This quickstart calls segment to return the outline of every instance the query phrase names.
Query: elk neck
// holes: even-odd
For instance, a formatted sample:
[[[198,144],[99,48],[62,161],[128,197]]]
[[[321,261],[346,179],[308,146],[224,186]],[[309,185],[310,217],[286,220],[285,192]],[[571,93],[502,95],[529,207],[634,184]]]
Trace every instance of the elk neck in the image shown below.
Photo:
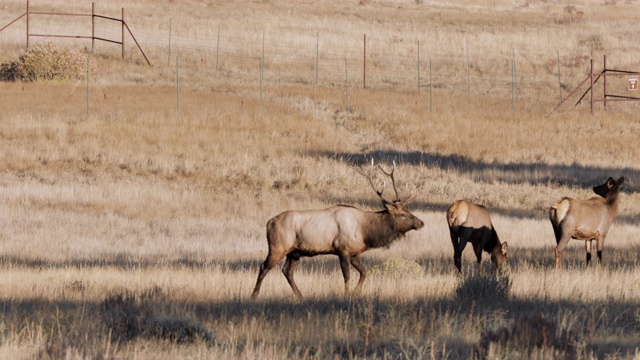
[[[499,252],[501,251],[499,246],[501,243],[498,236],[496,231],[494,227],[491,230],[492,235],[489,240],[485,245],[484,250],[485,251],[489,253],[493,253],[495,251]]]
[[[392,215],[386,210],[376,212],[367,212],[366,220],[362,225],[362,234],[365,244],[370,248],[378,248],[390,246],[392,243],[403,235],[397,228],[395,224]]]

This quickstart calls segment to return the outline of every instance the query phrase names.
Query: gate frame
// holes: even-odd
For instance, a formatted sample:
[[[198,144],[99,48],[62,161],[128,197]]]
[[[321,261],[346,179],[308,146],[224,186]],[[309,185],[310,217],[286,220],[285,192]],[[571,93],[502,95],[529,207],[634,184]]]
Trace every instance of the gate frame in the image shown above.
[[[121,45],[122,51],[122,59],[125,59],[125,28],[131,36],[149,66],[152,66],[149,60],[144,52],[124,19],[124,8],[121,8],[121,19],[96,14],[95,9],[95,2],[92,2],[92,9],[91,14],[71,13],[63,13],[47,12],[31,11],[30,6],[30,1],[27,0],[26,5],[26,12],[22,14],[8,24],[1,28],[0,27],[0,32],[7,28],[22,18],[26,16],[26,47],[29,48],[29,43],[30,37],[51,37],[68,38],[91,39],[92,43],[91,52],[93,53],[95,46],[95,40],[118,44]],[[30,19],[31,15],[44,15],[92,17],[91,36],[75,35],[45,34],[36,34],[30,33]],[[98,18],[119,22],[120,22],[122,27],[121,36],[121,41],[117,41],[98,37],[95,36],[95,19]]]
[[[640,72],[614,69],[607,69],[607,58],[604,54],[603,65],[603,70],[599,73],[594,73],[594,62],[591,58],[590,65],[590,74],[553,109],[549,115],[550,115],[570,98],[583,85],[588,81],[590,81],[590,85],[573,107],[579,105],[587,94],[590,93],[590,106],[591,114],[594,115],[594,102],[603,102],[606,110],[607,102],[624,101],[640,101],[640,97],[626,96],[623,95],[607,94],[607,85],[606,80],[607,76],[635,76],[640,77]],[[593,93],[593,88],[595,84],[602,76],[603,80],[603,94],[602,98],[596,98]]]

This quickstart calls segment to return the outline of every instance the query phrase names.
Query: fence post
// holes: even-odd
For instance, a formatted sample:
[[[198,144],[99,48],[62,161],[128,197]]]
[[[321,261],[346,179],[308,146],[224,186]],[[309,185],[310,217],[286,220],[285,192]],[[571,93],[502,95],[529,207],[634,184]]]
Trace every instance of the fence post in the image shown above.
[[[516,70],[515,53],[515,49],[513,49],[512,68],[512,114],[513,118],[515,118],[516,104],[517,97],[516,92]]]
[[[363,89],[366,88],[366,34],[364,34],[364,43],[363,50],[364,48],[363,59]]]
[[[177,115],[177,119],[180,120],[180,106],[179,87],[179,56],[176,56],[176,105]]]
[[[88,119],[90,111],[90,61],[90,57],[88,54],[87,59],[87,74],[86,93],[86,103],[87,119]]]
[[[121,29],[122,51],[122,59],[126,58],[125,57],[125,27],[124,12],[124,8],[121,8],[121,25],[122,31]]]
[[[95,47],[95,2],[92,2],[92,15],[91,19],[92,23],[92,46],[91,51],[93,54]]]
[[[345,63],[345,79],[346,97],[346,110],[348,113],[350,108],[349,101],[349,95],[348,76],[348,69],[347,60],[346,57],[344,61]]]
[[[562,102],[562,86],[561,81],[560,66],[560,62],[559,49],[557,52],[558,74],[559,92],[559,101]]]
[[[169,29],[168,49],[168,65],[170,65],[171,53],[171,47],[172,29],[172,18],[170,18]]]
[[[319,32],[317,32],[316,43],[316,60],[315,75],[315,79],[316,85],[318,82],[318,76],[319,58]]]
[[[420,44],[418,40],[417,42],[417,85],[418,95],[420,92]]]
[[[431,113],[433,109],[433,105],[432,86],[432,60],[430,57],[429,64],[429,85],[430,103],[430,111]]]
[[[218,27],[217,41],[216,48],[216,74],[218,71],[219,57],[219,53],[220,35],[220,24]]]
[[[29,5],[29,1],[27,1],[26,18],[26,46],[27,50],[29,47],[29,18],[30,18],[29,14],[29,10],[30,6]]]
[[[606,111],[607,101],[607,90],[606,92],[607,86],[607,76],[606,71],[607,73],[607,68],[606,55],[604,55],[603,72],[603,94],[604,108]]]
[[[466,52],[466,61],[467,79],[467,96],[470,97],[470,69],[469,60],[468,43],[465,42]]]
[[[591,115],[595,114],[594,113],[594,102],[593,89],[594,83],[593,74],[594,76],[593,67],[593,59],[591,59],[590,66],[590,93],[591,97],[590,99]]]

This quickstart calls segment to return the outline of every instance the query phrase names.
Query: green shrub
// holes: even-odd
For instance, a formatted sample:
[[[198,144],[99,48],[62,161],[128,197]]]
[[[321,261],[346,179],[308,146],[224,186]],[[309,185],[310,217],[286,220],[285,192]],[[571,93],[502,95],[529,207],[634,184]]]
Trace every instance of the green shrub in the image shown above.
[[[0,64],[0,80],[7,81],[24,81],[55,80],[59,81],[66,80],[76,80],[83,79],[86,74],[86,54],[79,51],[48,43],[43,44],[37,44],[32,46],[20,56],[18,61]]]

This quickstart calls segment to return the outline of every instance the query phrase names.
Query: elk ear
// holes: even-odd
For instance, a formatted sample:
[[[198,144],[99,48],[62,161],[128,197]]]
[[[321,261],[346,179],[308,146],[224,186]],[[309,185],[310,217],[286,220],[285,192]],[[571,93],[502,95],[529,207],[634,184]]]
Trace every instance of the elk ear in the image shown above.
[[[505,242],[503,242],[501,248],[502,254],[506,256],[508,251],[508,244]]]
[[[624,183],[625,179],[624,177],[620,177],[617,182],[619,184],[617,185],[622,185]]]
[[[383,201],[383,206],[384,204],[385,209],[391,213],[393,213],[397,212],[397,208],[395,204],[391,202],[385,201]]]
[[[609,188],[613,187],[616,183],[616,181],[611,177],[609,177],[606,183],[608,188]]]

